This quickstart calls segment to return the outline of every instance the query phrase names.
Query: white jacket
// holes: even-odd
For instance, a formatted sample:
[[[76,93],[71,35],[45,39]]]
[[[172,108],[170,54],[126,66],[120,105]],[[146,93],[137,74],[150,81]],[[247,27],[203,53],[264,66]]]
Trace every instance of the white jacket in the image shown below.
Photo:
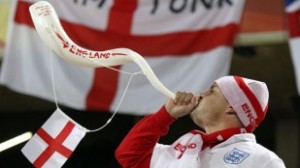
[[[187,133],[177,140],[176,142],[171,145],[165,145],[157,144],[154,149],[150,165],[151,168],[220,168],[285,168],[283,161],[275,154],[271,151],[260,145],[256,143],[256,140],[254,134],[247,133],[243,134],[238,134],[233,136],[224,142],[219,144],[212,148],[206,148],[201,151],[202,141],[199,135],[196,135],[191,133]],[[176,150],[176,145],[180,144],[187,150]]]
[[[136,124],[124,139],[117,149],[115,153],[116,158],[123,168],[194,168],[285,168],[283,161],[274,153],[260,145],[256,143],[254,134],[248,133],[236,134],[230,137],[226,140],[211,148],[208,147],[201,151],[203,143],[202,137],[199,133],[192,131],[184,135],[171,145],[164,145],[158,144],[159,138],[167,134],[169,126],[176,120],[169,115],[163,106],[158,112],[144,118]],[[216,136],[217,139],[222,141],[223,136]]]

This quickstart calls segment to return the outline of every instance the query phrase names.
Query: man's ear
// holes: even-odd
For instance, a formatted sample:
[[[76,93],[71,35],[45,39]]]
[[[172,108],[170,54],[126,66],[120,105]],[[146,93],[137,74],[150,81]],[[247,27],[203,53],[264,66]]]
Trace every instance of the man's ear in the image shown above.
[[[236,113],[232,107],[230,107],[232,106],[228,107],[226,111],[225,110],[226,114],[231,115],[236,115]]]

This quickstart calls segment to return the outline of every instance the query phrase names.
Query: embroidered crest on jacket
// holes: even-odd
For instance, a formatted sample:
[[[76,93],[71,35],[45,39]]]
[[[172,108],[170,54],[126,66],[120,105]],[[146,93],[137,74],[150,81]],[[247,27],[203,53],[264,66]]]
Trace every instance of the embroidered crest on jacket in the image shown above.
[[[224,155],[224,161],[229,164],[238,164],[242,162],[244,160],[249,156],[249,153],[243,151],[236,148],[233,149],[233,150],[229,152]]]

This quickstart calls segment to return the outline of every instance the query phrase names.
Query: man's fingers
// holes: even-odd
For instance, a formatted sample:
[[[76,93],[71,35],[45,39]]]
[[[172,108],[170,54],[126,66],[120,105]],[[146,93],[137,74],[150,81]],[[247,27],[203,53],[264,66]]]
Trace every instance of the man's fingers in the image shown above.
[[[195,97],[194,96],[192,93],[188,92],[178,92],[176,93],[176,97],[175,101],[176,105],[187,105],[193,101],[191,100]]]
[[[178,104],[178,101],[179,103],[182,96],[182,92],[176,92],[176,94],[175,103]]]
[[[192,102],[196,104],[199,104],[200,100],[200,95],[197,95],[193,97]]]
[[[176,92],[176,96],[175,101],[168,101],[165,106],[170,115],[174,117],[174,118],[178,118],[183,116],[189,114],[193,108],[197,105],[197,95],[196,97],[193,93],[187,92]]]
[[[184,104],[187,105],[191,103],[192,99],[194,96],[192,93],[187,93],[183,101],[184,101]]]

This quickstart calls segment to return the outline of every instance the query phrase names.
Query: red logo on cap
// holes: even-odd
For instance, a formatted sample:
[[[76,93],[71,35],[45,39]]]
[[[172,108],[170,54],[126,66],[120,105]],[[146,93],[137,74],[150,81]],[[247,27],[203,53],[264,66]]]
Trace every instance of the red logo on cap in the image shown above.
[[[251,110],[248,105],[249,104],[245,103],[241,105],[242,108],[245,113],[246,113],[247,117],[250,121],[251,125],[254,125],[255,123],[255,119],[253,115],[252,114]]]

